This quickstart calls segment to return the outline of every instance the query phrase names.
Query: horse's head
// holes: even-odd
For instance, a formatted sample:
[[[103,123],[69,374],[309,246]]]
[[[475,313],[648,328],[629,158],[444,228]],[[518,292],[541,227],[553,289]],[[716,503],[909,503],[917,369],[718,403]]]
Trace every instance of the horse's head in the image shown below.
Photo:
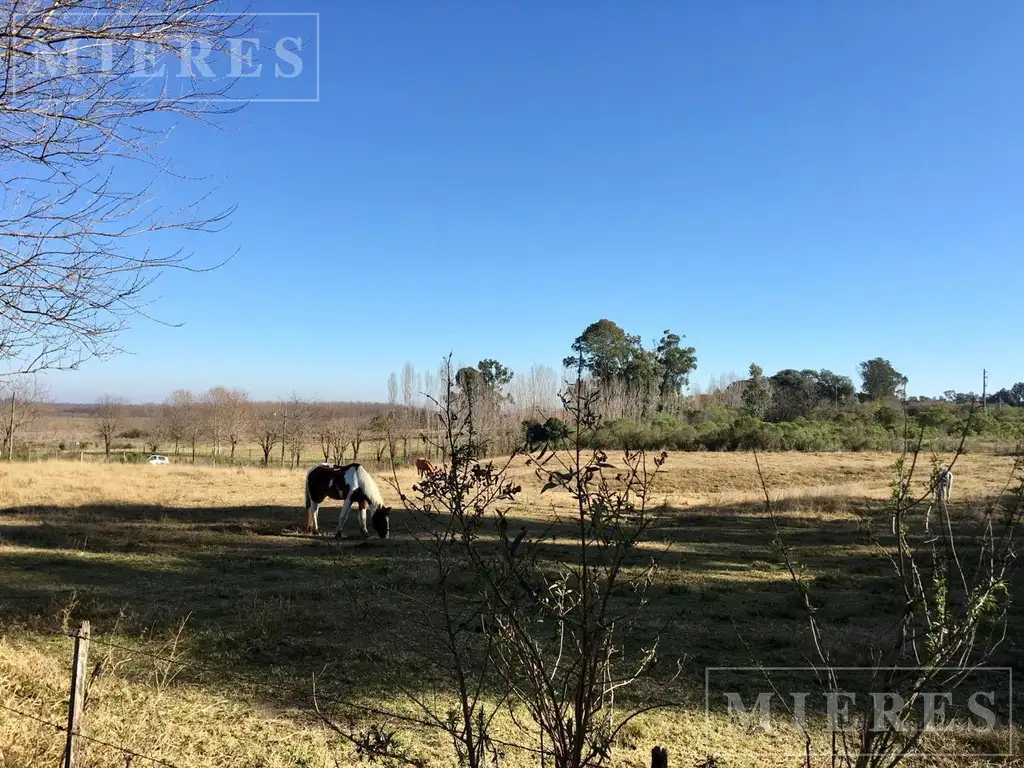
[[[386,539],[389,537],[390,529],[389,523],[391,508],[383,506],[377,509],[372,515],[371,520],[371,524],[373,528],[377,533],[381,539]]]

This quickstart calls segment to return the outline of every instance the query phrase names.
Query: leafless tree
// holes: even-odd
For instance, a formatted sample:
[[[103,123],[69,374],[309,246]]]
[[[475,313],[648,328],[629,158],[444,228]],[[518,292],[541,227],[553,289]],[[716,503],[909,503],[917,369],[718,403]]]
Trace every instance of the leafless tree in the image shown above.
[[[717,406],[722,407],[741,408],[743,404],[744,379],[740,378],[733,372],[709,377],[709,382],[706,390],[695,384],[691,387],[691,395],[695,405],[700,408],[713,407]]]
[[[319,442],[324,461],[336,464],[342,463],[345,451],[350,439],[349,425],[336,405],[332,404],[315,408],[315,417],[312,429],[313,437]]]
[[[436,402],[441,399],[438,391],[436,374],[430,371],[424,371],[422,375],[422,394],[424,398],[422,418],[425,423],[420,433],[421,440],[426,450],[427,458],[434,459],[440,443],[439,434],[431,430],[436,430]],[[435,439],[431,439],[432,434]]]
[[[332,405],[317,402],[312,406],[315,417],[311,432],[315,441],[319,443],[325,462],[329,462],[333,440],[333,418],[335,410]]]
[[[5,382],[0,388],[0,422],[3,426],[4,442],[4,453],[10,462],[13,458],[14,441],[20,430],[38,418],[40,405],[48,398],[48,388],[34,376],[28,378],[20,377]]]
[[[378,442],[376,457],[378,463],[382,461],[385,451],[394,460],[396,456],[395,435],[395,415],[393,410],[374,416],[369,425],[369,429],[373,436]]]
[[[160,436],[165,439],[172,441],[174,446],[174,456],[178,455],[181,442],[185,440],[187,432],[185,414],[180,405],[172,396],[168,396],[160,406],[157,429]]]
[[[425,371],[422,375],[423,382],[422,387],[422,392],[426,399],[426,407],[431,410],[435,400],[438,396],[436,380],[436,374],[430,371]]]
[[[349,425],[351,437],[352,455],[352,462],[358,462],[358,458],[366,428],[362,423],[358,421]]]
[[[402,370],[401,381],[402,401],[403,407],[400,422],[400,432],[403,445],[403,461],[407,462],[409,458],[408,449],[408,441],[419,432],[418,417],[416,402],[418,378],[414,367],[411,362],[406,362]]]
[[[296,467],[300,465],[302,453],[307,445],[312,441],[314,428],[315,416],[312,404],[293,393],[287,404],[287,428],[284,434],[284,438],[292,461]]]
[[[84,359],[118,354],[116,338],[131,317],[144,316],[144,289],[168,267],[196,271],[179,251],[161,255],[150,250],[168,230],[211,231],[222,225],[231,210],[203,213],[204,194],[174,211],[153,206],[153,183],[172,171],[159,152],[161,139],[176,120],[209,121],[238,105],[210,98],[226,94],[225,80],[180,76],[154,86],[154,78],[137,75],[156,66],[155,53],[191,59],[194,40],[218,50],[249,26],[245,16],[210,13],[225,10],[222,0],[17,0],[0,5],[0,165],[3,187],[0,209],[0,361],[9,373],[76,368]],[[176,174],[179,189],[186,178]]]
[[[269,457],[275,446],[282,441],[281,418],[273,407],[265,404],[254,407],[252,416],[251,429],[253,436],[263,453],[263,466],[269,466]]]
[[[174,433],[175,449],[177,454],[179,440],[183,441],[191,447],[191,462],[195,462],[197,444],[204,427],[204,414],[202,404],[193,392],[188,389],[181,388],[173,391],[164,403],[165,422]]]
[[[388,384],[388,404],[392,406],[396,405],[398,401],[398,379],[396,374],[392,372],[389,377]]]
[[[415,401],[417,390],[417,383],[418,377],[414,367],[411,362],[406,362],[402,370],[401,386],[402,392],[402,402],[406,409],[411,410]]]
[[[97,433],[103,441],[105,456],[109,457],[111,443],[124,420],[126,400],[120,396],[104,395],[98,399],[97,404],[93,412]]]
[[[560,408],[558,396],[559,390],[559,380],[554,369],[549,366],[534,364],[525,374],[517,376],[513,384],[513,398],[518,409],[529,411],[533,416],[542,415],[546,417],[551,415]]]
[[[230,446],[230,461],[234,462],[237,445],[245,438],[249,431],[252,414],[252,408],[247,390],[240,388],[232,388],[229,392],[225,422],[225,433]]]
[[[332,421],[332,431],[330,453],[329,461],[339,465],[344,463],[346,450],[352,442],[353,434],[353,425],[351,421],[336,415]]]
[[[204,423],[203,427],[205,434],[213,441],[213,453],[215,457],[220,455],[222,446],[226,443],[230,446],[230,459],[233,463],[237,445],[243,437],[246,429],[249,415],[249,398],[246,390],[239,388],[228,388],[224,386],[216,386],[206,391],[201,398],[201,405]]]
[[[203,393],[200,399],[200,403],[203,414],[203,431],[213,444],[213,456],[218,457],[221,445],[226,440],[227,436],[232,407],[232,396],[229,390],[223,386],[215,386]]]

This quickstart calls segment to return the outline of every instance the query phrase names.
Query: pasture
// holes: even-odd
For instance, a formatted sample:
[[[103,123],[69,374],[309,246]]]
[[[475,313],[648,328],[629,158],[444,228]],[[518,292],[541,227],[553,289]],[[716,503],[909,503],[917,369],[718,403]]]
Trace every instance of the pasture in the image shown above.
[[[64,722],[72,640],[61,634],[87,618],[94,636],[89,665],[100,662],[90,686],[85,718],[86,734],[180,766],[329,766],[355,763],[354,749],[320,724],[310,709],[313,674],[321,693],[373,706],[397,697],[355,651],[376,646],[385,662],[429,696],[433,683],[412,658],[381,644],[376,621],[402,632],[404,617],[398,604],[382,602],[371,621],[352,601],[350,591],[366,579],[385,581],[412,595],[430,591],[431,567],[406,529],[397,494],[377,472],[384,496],[394,507],[390,540],[358,539],[356,514],[348,517],[349,540],[305,536],[302,484],[305,470],[53,462],[4,465],[0,474],[0,706],[0,767],[57,765],[65,736],[10,709],[56,724]],[[670,514],[652,539],[667,551],[653,587],[652,602],[663,625],[659,656],[683,668],[670,693],[680,706],[644,715],[625,730],[615,746],[613,765],[646,766],[653,745],[667,745],[673,766],[693,766],[712,753],[725,766],[799,765],[800,739],[794,732],[749,730],[720,716],[703,715],[705,667],[807,664],[809,638],[799,599],[772,545],[772,525],[764,513],[754,461],[750,454],[673,453],[655,484],[653,503],[665,503]],[[861,537],[854,511],[876,516],[883,529],[893,454],[777,453],[760,456],[786,539],[808,571],[824,629],[846,659],[855,658],[899,602],[889,564]],[[952,502],[959,509],[988,500],[1004,486],[1013,466],[1011,458],[969,453],[958,460]],[[514,473],[524,488],[516,503],[519,518],[537,523],[570,501],[566,495],[539,494],[540,485],[527,467],[517,463]],[[437,734],[402,731],[402,738],[422,757],[448,765],[451,750]],[[1008,636],[991,663],[1019,667],[1024,613],[1015,608]],[[85,747],[89,766],[146,765],[92,742]],[[320,510],[321,529],[332,533],[341,503],[328,501]],[[956,733],[936,738],[956,744],[971,738],[990,738],[994,752],[1005,748],[1005,735],[977,737]],[[507,765],[535,765],[528,753],[508,751]],[[406,491],[417,479],[412,466],[397,473]],[[931,765],[992,764],[939,759]]]

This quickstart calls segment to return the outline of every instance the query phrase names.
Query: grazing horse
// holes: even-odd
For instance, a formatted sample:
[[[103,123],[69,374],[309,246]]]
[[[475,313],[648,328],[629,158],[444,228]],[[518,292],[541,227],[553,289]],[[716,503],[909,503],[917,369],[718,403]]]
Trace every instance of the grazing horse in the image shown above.
[[[944,466],[939,468],[937,475],[935,490],[936,500],[941,501],[948,501],[952,487],[953,476],[950,469]]]
[[[416,459],[415,463],[418,474],[421,477],[429,473],[433,473],[437,471],[434,465],[430,461],[421,457]]]
[[[389,537],[389,526],[390,508],[385,505],[377,484],[363,466],[355,463],[342,466],[323,463],[308,470],[305,481],[305,504],[307,511],[307,531],[319,535],[318,520],[318,508],[326,498],[345,501],[339,516],[335,536],[339,538],[353,503],[358,504],[360,513],[360,531],[367,537],[366,509],[369,504],[371,512],[371,524],[380,538],[385,539]]]

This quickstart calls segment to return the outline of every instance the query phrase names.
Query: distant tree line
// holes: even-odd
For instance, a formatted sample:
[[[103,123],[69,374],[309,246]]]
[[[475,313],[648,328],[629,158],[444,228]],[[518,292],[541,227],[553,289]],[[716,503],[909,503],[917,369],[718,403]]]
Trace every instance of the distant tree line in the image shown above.
[[[328,461],[335,463],[365,460],[367,444],[375,447],[374,459],[380,461],[385,454],[404,462],[409,456],[409,440],[418,437],[428,421],[423,409],[397,407],[389,408],[382,404],[367,404],[316,402],[295,395],[279,401],[253,402],[245,389],[217,386],[199,393],[184,388],[173,391],[157,408],[149,430],[124,429],[131,410],[123,399],[107,396],[101,397],[92,411],[96,433],[108,456],[116,437],[145,438],[148,451],[187,457],[194,462],[204,446],[214,462],[235,463],[240,445],[255,446],[262,465],[300,466],[303,462]]]
[[[584,386],[595,387],[602,424],[593,441],[601,447],[673,448],[677,450],[734,450],[752,446],[765,449],[820,450],[888,449],[899,443],[904,407],[911,426],[939,439],[959,434],[973,405],[987,408],[971,416],[971,435],[1002,441],[1024,438],[1024,381],[981,398],[973,393],[945,392],[939,397],[907,397],[908,378],[887,359],[876,357],[859,363],[859,387],[851,378],[826,369],[782,369],[770,375],[752,362],[745,378],[721,375],[706,388],[690,384],[697,365],[696,350],[668,328],[648,344],[605,317],[585,328],[572,342],[559,371],[541,364],[519,373],[493,357],[468,365],[418,372],[410,362],[389,376],[385,403],[316,402],[295,395],[275,402],[253,402],[245,389],[217,386],[201,392],[178,388],[156,407],[131,405],[121,398],[107,394],[87,409],[100,443],[108,456],[119,438],[145,439],[148,449],[195,459],[201,448],[216,461],[234,462],[242,445],[258,452],[259,463],[297,466],[315,460],[407,463],[420,454],[437,459],[435,445],[442,442],[436,414],[447,390],[472,411],[480,449],[493,455],[524,446],[561,446],[568,438],[559,397],[580,377]],[[37,417],[44,395],[38,387],[24,382],[0,392],[0,416],[4,456],[11,458],[15,437]],[[147,413],[147,429],[127,428],[127,419]]]
[[[1009,388],[1003,388],[994,393],[987,395],[984,399],[985,405],[1005,405],[1013,407],[1024,407],[1024,382],[1018,382]],[[943,393],[942,399],[953,403],[962,404],[972,402],[983,402],[982,397],[973,392],[961,393],[950,389]]]
[[[783,369],[769,376],[755,363],[751,363],[747,378],[721,377],[706,391],[682,392],[697,366],[696,349],[682,346],[681,337],[666,330],[659,342],[645,349],[638,336],[630,335],[610,320],[602,319],[588,326],[572,345],[573,356],[565,357],[563,366],[582,368],[588,381],[601,386],[600,410],[605,423],[593,441],[602,448],[673,448],[679,450],[734,450],[751,447],[769,450],[889,450],[901,444],[904,403],[910,429],[920,430],[935,441],[951,440],[966,429],[977,438],[1013,442],[1024,438],[1024,399],[1024,382],[986,397],[986,403],[1011,407],[972,413],[969,405],[982,402],[977,396],[947,393],[941,398],[907,397],[908,377],[881,356],[859,363],[859,390],[851,378],[826,369]],[[558,422],[533,420],[523,423],[523,440],[528,445],[561,443]]]
[[[174,390],[149,416],[150,429],[126,428],[130,418],[138,416],[138,408],[120,397],[105,395],[87,410],[100,443],[108,457],[118,438],[144,439],[149,451],[168,453],[195,461],[204,447],[215,462],[235,462],[239,445],[256,445],[262,465],[298,466],[314,461],[341,463],[351,461],[408,463],[418,456],[437,458],[436,445],[440,443],[436,413],[442,389],[450,386],[460,402],[471,403],[480,432],[476,438],[484,450],[495,452],[511,451],[521,441],[514,413],[525,409],[540,412],[557,407],[559,380],[553,368],[535,365],[512,386],[513,372],[496,360],[486,359],[473,366],[463,366],[447,381],[443,367],[436,372],[418,372],[407,362],[400,373],[389,374],[387,403],[316,402],[296,395],[274,402],[253,402],[245,389],[217,386],[200,393],[187,389]]]

